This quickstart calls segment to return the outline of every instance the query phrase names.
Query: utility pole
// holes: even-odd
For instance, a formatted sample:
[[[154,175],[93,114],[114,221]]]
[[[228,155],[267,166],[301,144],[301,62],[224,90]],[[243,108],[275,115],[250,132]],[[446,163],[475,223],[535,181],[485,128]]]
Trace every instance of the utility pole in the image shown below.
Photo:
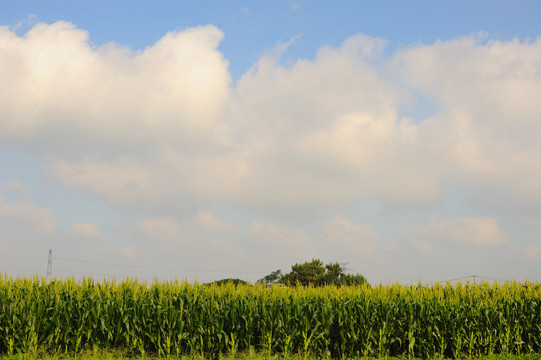
[[[345,262],[343,263],[339,263],[340,266],[342,271],[344,272],[349,271],[353,271],[353,269],[346,268],[348,267],[346,266],[350,263],[349,262]]]
[[[49,249],[48,261],[47,270],[47,279],[50,279],[52,276],[52,249]]]
[[[346,262],[342,263],[339,263],[341,270],[343,274],[340,275],[340,279],[344,273],[345,274],[346,271],[350,271],[354,269],[351,269],[347,268],[347,266],[349,263],[350,262]]]

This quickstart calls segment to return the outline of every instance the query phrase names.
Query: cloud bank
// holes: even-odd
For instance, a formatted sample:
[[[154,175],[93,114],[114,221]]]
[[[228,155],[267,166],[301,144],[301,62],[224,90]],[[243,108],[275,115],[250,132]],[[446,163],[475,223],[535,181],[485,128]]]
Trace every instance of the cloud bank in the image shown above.
[[[0,31],[2,46],[0,73],[8,86],[2,87],[2,141],[21,148],[38,148],[48,154],[49,170],[67,185],[88,189],[106,197],[111,203],[144,206],[158,198],[163,203],[172,193],[193,194],[196,198],[210,196],[252,207],[306,206],[356,201],[369,196],[384,201],[413,203],[438,201],[445,176],[480,184],[489,181],[492,186],[539,197],[541,172],[534,165],[541,146],[535,139],[541,130],[537,116],[541,111],[536,95],[541,91],[540,68],[541,42],[485,42],[477,36],[403,49],[390,58],[380,55],[385,41],[360,35],[349,38],[338,48],[321,48],[313,61],[301,59],[288,67],[280,65],[276,56],[265,55],[232,88],[225,57],[216,49],[224,34],[212,25],[171,33],[139,53],[114,44],[92,47],[87,33],[66,22],[36,25],[22,38],[3,27]],[[400,107],[412,99],[411,89],[439,104],[441,112],[428,119],[413,119],[398,116]]]
[[[111,206],[135,209],[144,215],[136,232],[151,242],[186,244],[205,243],[229,247],[241,255],[242,243],[232,244],[234,236],[260,244],[259,249],[285,248],[297,257],[318,256],[323,245],[316,243],[315,225],[330,236],[325,243],[364,257],[379,256],[391,245],[379,245],[381,227],[335,213],[374,202],[390,209],[420,211],[446,202],[449,186],[475,201],[511,205],[536,218],[541,210],[541,142],[541,101],[541,40],[504,42],[489,40],[482,34],[402,48],[391,55],[384,55],[385,40],[359,34],[346,39],[340,47],[322,47],[312,59],[300,59],[284,67],[279,60],[283,45],[263,56],[234,85],[228,71],[228,61],[217,48],[225,35],[212,25],[172,32],[140,52],[113,43],[94,47],[88,33],[63,20],[52,24],[36,24],[22,37],[7,27],[0,27],[0,119],[0,142],[14,151],[29,153],[45,172],[65,186],[91,194]],[[414,246],[424,254],[439,254],[433,240],[479,246],[504,245],[509,238],[493,215],[481,213],[471,218],[458,214],[448,221],[434,215],[425,225],[411,224],[422,237]],[[54,233],[56,224],[50,211],[28,202],[10,204],[0,197],[0,216],[27,224],[37,233]],[[215,203],[251,213],[248,227],[217,217],[210,209]],[[407,109],[421,107],[420,98],[428,99],[437,110],[425,119],[409,115]],[[99,239],[102,235],[95,225],[79,223],[70,228],[74,234]],[[309,228],[289,221],[306,213],[320,222]],[[130,246],[108,251],[132,258],[140,252]],[[530,259],[538,258],[538,248],[532,245],[527,252]],[[330,216],[327,209],[338,209]]]

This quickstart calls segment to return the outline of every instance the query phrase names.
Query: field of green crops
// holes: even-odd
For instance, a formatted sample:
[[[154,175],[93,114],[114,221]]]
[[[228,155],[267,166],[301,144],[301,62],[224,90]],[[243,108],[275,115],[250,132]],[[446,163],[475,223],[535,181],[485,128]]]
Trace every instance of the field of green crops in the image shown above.
[[[497,354],[524,354],[541,353],[541,285],[537,283],[471,284],[424,286],[403,286],[296,288],[253,286],[209,286],[176,282],[147,284],[129,280],[119,283],[88,280],[77,282],[73,280],[16,279],[0,277],[0,355],[46,351],[51,354],[74,353],[91,349],[119,349],[134,356],[148,354],[159,356],[186,355],[214,357],[252,350],[265,354],[342,358],[368,356],[455,357]]]

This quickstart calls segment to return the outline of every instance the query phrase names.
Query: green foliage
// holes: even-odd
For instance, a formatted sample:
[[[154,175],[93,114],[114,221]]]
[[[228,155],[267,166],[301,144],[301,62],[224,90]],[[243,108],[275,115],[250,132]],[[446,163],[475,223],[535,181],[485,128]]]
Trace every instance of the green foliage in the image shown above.
[[[368,283],[366,279],[363,275],[359,274],[353,274],[355,275],[350,274],[346,274],[341,277],[341,282],[339,282],[343,285],[350,286],[358,286],[363,285]]]
[[[222,354],[239,354],[252,350],[272,356],[277,353],[287,357],[348,358],[367,356],[384,358],[390,356],[457,358],[517,354],[541,354],[541,285],[537,283],[494,283],[423,286],[355,286],[291,287],[225,284],[204,286],[177,282],[145,284],[129,280],[120,283],[70,280],[14,279],[0,277],[0,355],[35,354],[43,349],[52,354],[79,353],[96,349],[121,349],[131,355],[179,356],[184,355],[219,358]]]
[[[15,355],[2,357],[3,360],[99,360],[125,360],[131,358],[141,360],[159,360],[163,358],[153,356],[135,357],[131,357],[124,352],[116,350],[110,350],[97,349],[86,351],[75,354],[50,354],[41,352],[36,354],[24,355]],[[321,358],[314,355],[310,356],[298,356],[298,353],[293,356],[280,356],[275,354],[271,355],[263,352],[258,352],[251,350],[233,354],[232,353],[220,356],[219,360],[291,360],[295,359],[304,360],[320,360]],[[495,355],[478,357],[470,360],[540,360],[541,354],[525,354],[523,355]],[[212,357],[204,356],[200,355],[184,355],[171,357],[174,359],[183,360],[210,360]],[[416,360],[403,355],[398,357],[386,357],[385,360]],[[353,357],[348,360],[377,360],[377,358],[371,357]]]
[[[282,276],[281,270],[277,270],[272,272],[270,273],[272,274],[267,275],[263,278],[257,281],[257,283],[262,284],[269,286],[271,285],[280,283]]]
[[[284,275],[281,280],[282,283],[288,285],[294,285],[299,284],[305,286],[311,285],[318,286],[323,284],[323,277],[325,274],[325,268],[320,259],[314,259],[310,262],[306,262],[303,264],[297,264],[293,265],[290,273]]]
[[[236,286],[241,284],[244,285],[248,285],[249,283],[243,280],[239,279],[235,279],[227,278],[228,279],[223,279],[215,281],[211,283],[207,284],[208,285],[216,284],[217,285],[223,285],[230,284],[230,283]]]
[[[351,286],[356,285],[362,285],[368,282],[366,280],[361,274],[353,275],[345,274],[341,266],[337,263],[331,263],[324,266],[322,261],[318,259],[312,259],[312,261],[293,265],[291,272],[281,277],[280,282],[286,285],[292,286],[299,285],[306,286],[311,285],[315,287],[329,285],[337,285],[335,286],[347,285]]]

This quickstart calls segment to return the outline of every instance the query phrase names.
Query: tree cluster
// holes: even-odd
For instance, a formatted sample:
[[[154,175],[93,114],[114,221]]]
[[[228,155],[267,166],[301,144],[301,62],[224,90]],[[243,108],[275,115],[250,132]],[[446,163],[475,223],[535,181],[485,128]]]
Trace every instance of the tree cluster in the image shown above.
[[[276,284],[280,284],[288,286],[306,286],[310,285],[315,286],[334,285],[338,286],[345,285],[361,285],[367,283],[366,278],[360,274],[353,275],[344,273],[344,269],[337,263],[332,263],[324,265],[322,261],[318,259],[312,259],[312,261],[293,265],[290,273],[282,274],[280,270],[275,271],[261,279],[258,282],[269,285]]]
[[[250,284],[246,281],[240,279],[226,278],[228,279],[223,279],[214,281],[210,283],[204,284],[206,285],[210,285],[215,284],[221,286],[221,285],[225,285],[231,283],[236,286],[241,285],[246,285]]]

